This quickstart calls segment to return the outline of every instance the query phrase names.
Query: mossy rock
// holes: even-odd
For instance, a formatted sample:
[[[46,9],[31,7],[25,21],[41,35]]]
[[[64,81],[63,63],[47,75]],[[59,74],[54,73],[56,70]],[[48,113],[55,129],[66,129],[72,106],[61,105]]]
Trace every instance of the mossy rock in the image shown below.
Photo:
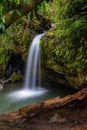
[[[10,78],[10,81],[14,83],[15,82],[21,81],[22,79],[23,78],[21,73],[19,72],[16,73],[15,71]]]
[[[54,32],[50,32],[50,30],[47,34],[47,37],[51,38],[55,38],[55,33]]]

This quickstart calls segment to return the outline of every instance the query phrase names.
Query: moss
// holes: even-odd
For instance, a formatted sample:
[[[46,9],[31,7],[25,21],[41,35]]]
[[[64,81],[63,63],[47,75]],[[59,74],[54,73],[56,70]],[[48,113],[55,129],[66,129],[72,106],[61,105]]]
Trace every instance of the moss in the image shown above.
[[[48,32],[47,35],[47,37],[52,38],[56,37],[55,36],[55,33],[53,32]]]
[[[12,82],[16,82],[22,80],[22,76],[20,72],[16,72],[18,73],[14,72],[10,78],[11,83]]]
[[[28,53],[28,49],[31,42],[36,33],[42,33],[43,29],[45,28],[45,29],[50,27],[50,23],[49,20],[48,20],[42,16],[39,16],[39,20],[35,17],[31,22],[29,16],[24,16],[9,27],[4,34],[0,35],[0,44],[1,42],[0,47],[0,72],[1,72],[0,74],[2,75],[2,69],[4,73],[5,72],[7,67],[9,63],[8,63],[12,53],[16,54],[20,54],[21,55],[24,62],[26,62],[26,58]],[[15,78],[16,78],[14,74],[13,73],[12,79],[15,80]],[[51,42],[50,46],[52,44]]]
[[[84,46],[73,45],[72,42],[68,41],[69,42],[65,41],[64,45],[61,40],[61,43],[58,38],[56,36],[51,39],[51,37],[49,37],[48,32],[47,34],[44,38],[42,42],[41,40],[42,56],[42,64],[47,67],[52,68],[55,70],[63,71],[67,73],[72,74],[80,72],[86,72],[87,68],[87,52],[85,50]],[[51,33],[52,35],[52,32]]]

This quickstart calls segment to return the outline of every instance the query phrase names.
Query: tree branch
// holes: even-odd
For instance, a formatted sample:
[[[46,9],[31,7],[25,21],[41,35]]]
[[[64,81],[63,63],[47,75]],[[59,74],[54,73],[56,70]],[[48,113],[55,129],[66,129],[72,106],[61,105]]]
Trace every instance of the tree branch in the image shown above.
[[[18,19],[24,15],[25,15],[32,10],[43,1],[45,0],[29,0],[26,2],[21,2],[19,6],[15,9],[14,8],[14,12],[12,13],[10,13],[8,12],[12,10],[9,10],[6,14],[5,12],[6,22],[5,24],[6,28],[8,27]],[[19,11],[21,15],[20,15],[16,12]]]

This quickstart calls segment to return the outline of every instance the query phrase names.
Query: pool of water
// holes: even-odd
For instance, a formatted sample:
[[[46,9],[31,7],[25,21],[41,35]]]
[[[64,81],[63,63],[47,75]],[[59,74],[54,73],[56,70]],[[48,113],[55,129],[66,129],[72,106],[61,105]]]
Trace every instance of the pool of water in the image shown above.
[[[23,85],[21,84],[13,84],[9,85],[4,89],[0,91],[0,114],[2,113],[6,113],[16,111],[20,108],[25,106],[30,105],[41,102],[46,100],[51,99],[55,97],[63,97],[70,94],[74,93],[75,91],[69,88],[63,87],[65,86],[60,86],[53,83],[43,83],[42,87],[43,86],[44,87],[37,89],[39,90],[32,91],[34,90],[24,90],[21,86]]]

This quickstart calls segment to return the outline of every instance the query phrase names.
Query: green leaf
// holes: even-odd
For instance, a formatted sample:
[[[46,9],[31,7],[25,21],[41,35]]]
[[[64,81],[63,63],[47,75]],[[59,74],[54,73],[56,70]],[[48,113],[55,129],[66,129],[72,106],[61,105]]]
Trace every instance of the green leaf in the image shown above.
[[[45,10],[46,10],[46,3],[44,1],[42,4],[42,9]]]
[[[3,33],[5,31],[5,27],[1,22],[0,24],[0,28],[2,31]]]
[[[14,12],[14,10],[12,10],[8,12],[10,13],[8,14],[13,14]]]
[[[5,16],[2,16],[1,19],[4,24],[5,22]]]
[[[0,30],[2,28],[2,24],[0,22]]]
[[[33,11],[31,11],[30,16],[30,20],[34,19],[33,18]]]
[[[23,15],[17,10],[16,9],[16,13],[20,16]]]
[[[83,10],[87,8],[87,5],[86,5],[81,9]]]
[[[27,2],[29,0],[24,0],[24,2]]]

